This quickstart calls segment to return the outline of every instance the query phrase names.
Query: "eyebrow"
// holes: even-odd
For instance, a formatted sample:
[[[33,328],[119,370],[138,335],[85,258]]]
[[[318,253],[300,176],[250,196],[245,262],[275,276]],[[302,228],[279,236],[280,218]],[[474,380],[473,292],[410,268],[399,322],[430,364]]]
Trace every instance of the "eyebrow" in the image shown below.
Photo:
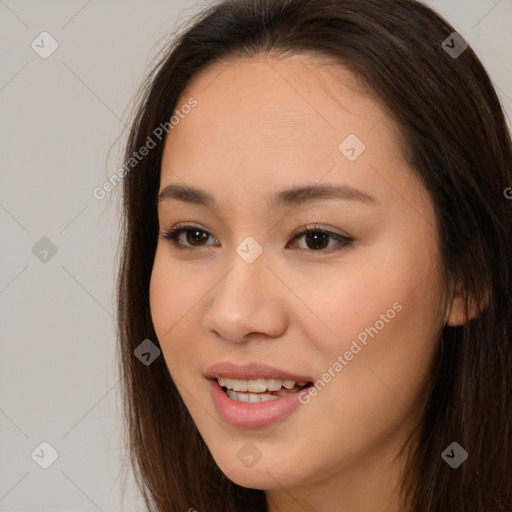
[[[369,194],[363,191],[346,184],[340,185],[329,184],[323,185],[311,184],[313,185],[301,185],[293,187],[280,191],[270,198],[267,204],[272,209],[276,209],[300,205],[314,201],[325,199],[336,199],[352,201],[358,201],[364,203],[373,204],[377,203],[376,199]],[[214,197],[210,193],[205,190],[195,187],[177,184],[169,184],[159,193],[158,200],[158,204],[173,199],[192,204],[203,205],[211,209],[218,209],[218,205]]]

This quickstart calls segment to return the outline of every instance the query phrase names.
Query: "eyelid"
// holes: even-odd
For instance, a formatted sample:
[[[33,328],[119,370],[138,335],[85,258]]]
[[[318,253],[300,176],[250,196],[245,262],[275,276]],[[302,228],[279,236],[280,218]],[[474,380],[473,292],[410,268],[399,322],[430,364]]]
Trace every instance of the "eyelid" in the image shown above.
[[[345,233],[341,233],[334,231],[330,228],[322,227],[322,225],[318,223],[313,224],[309,224],[297,229],[290,235],[292,239],[301,234],[305,232],[314,231],[318,231],[339,236],[346,238],[354,239],[355,238]]]

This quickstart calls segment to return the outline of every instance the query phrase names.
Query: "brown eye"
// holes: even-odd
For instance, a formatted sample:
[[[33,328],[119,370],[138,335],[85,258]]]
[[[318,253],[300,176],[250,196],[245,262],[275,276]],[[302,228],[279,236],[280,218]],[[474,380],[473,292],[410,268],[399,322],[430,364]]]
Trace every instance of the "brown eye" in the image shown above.
[[[205,231],[194,229],[195,230],[186,229],[188,230],[181,231],[185,233],[185,238],[187,242],[194,246],[198,245],[202,245],[202,242],[207,241],[209,236]]]
[[[295,236],[293,240],[304,238],[307,247],[299,249],[317,252],[324,251],[333,247],[336,249],[341,249],[349,245],[353,242],[353,239],[347,237],[339,234],[319,229],[313,230],[305,230],[301,233]],[[337,243],[335,243],[329,246],[331,239]]]
[[[195,247],[201,247],[206,246],[205,242],[212,236],[206,231],[193,226],[191,227],[182,227],[174,229],[161,236],[165,239],[170,241],[176,248],[183,249],[192,249]],[[182,243],[184,238],[186,243]]]

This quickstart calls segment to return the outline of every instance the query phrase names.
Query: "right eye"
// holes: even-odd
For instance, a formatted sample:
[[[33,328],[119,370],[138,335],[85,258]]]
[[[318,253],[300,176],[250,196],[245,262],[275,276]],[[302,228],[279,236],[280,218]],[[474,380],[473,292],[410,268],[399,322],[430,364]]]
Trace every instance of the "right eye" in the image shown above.
[[[183,225],[181,226],[170,230],[162,235],[163,238],[171,242],[174,247],[180,250],[190,250],[199,247],[205,247],[205,243],[201,243],[207,241],[210,236],[216,240],[215,237],[204,230],[192,225]],[[184,239],[189,245],[183,244]]]

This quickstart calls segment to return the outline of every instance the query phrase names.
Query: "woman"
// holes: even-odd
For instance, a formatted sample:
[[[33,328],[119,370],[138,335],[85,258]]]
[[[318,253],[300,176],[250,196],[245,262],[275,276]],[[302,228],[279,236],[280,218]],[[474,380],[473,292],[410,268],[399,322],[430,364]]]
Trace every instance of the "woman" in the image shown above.
[[[125,155],[123,247],[119,273],[119,342],[130,456],[149,511],[415,511],[512,511],[511,389],[511,203],[504,192],[512,183],[512,144],[499,100],[478,58],[451,26],[425,6],[412,0],[225,0],[202,13],[164,53],[145,84]]]

